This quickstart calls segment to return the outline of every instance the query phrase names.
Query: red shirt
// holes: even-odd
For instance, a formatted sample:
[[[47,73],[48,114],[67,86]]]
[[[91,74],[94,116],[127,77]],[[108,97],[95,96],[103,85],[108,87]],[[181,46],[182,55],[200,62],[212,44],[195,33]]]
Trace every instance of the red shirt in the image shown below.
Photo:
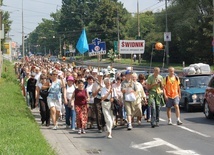
[[[77,105],[83,105],[87,104],[87,99],[86,101],[87,97],[87,94],[85,89],[81,90],[77,89],[75,89],[75,97],[74,104]]]

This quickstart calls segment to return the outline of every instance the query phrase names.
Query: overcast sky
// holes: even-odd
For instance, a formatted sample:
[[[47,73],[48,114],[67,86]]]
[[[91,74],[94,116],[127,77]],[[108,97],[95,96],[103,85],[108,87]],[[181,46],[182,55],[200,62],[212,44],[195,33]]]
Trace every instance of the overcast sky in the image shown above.
[[[25,35],[26,35],[33,31],[38,25],[42,20],[40,19],[45,18],[50,19],[50,13],[55,12],[56,12],[56,10],[61,8],[61,0],[23,0],[24,24],[24,31]],[[5,4],[0,8],[5,11],[9,11],[11,15],[11,20],[13,21],[11,29],[9,36],[14,40],[12,41],[18,42],[20,45],[22,41],[22,0],[3,0],[3,4]],[[165,2],[159,2],[159,0],[139,0],[139,8],[140,12],[144,12],[148,10],[155,11],[159,10],[165,6]],[[130,12],[137,12],[137,0],[118,0],[123,3],[125,8]]]

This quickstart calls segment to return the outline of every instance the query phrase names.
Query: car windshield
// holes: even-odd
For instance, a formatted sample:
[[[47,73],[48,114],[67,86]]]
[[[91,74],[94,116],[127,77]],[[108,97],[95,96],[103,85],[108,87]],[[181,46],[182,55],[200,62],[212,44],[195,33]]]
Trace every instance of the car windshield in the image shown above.
[[[209,82],[210,78],[210,76],[196,76],[194,77],[188,77],[190,78],[186,79],[186,83],[187,85],[185,86],[190,87],[200,87],[207,86]]]

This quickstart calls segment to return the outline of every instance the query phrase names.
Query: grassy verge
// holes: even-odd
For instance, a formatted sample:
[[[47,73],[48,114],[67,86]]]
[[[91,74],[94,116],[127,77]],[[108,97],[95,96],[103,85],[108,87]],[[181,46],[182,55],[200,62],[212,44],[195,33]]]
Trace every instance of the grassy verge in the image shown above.
[[[39,129],[39,127],[27,106],[23,97],[20,90],[20,87],[15,77],[12,64],[4,60],[4,68],[7,67],[7,71],[3,70],[2,77],[0,80],[0,154],[8,154],[12,155],[19,154],[29,155],[33,154],[38,155],[42,154],[45,155],[51,155],[56,154],[44,138],[42,134]]]

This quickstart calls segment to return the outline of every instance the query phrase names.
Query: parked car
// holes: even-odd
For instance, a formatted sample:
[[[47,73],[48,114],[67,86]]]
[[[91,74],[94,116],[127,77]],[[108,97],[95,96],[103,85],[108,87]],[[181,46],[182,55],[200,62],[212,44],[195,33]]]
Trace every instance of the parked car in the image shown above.
[[[58,56],[50,56],[49,59],[50,62],[58,62],[60,60],[56,57]]]
[[[202,109],[203,107],[203,103],[205,91],[209,81],[211,78],[211,74],[195,74],[193,75],[187,75],[183,77],[180,77],[181,85],[181,98],[180,103],[179,105],[185,108],[186,111],[188,112],[192,111],[194,107],[198,107]]]
[[[205,117],[209,119],[213,118],[214,114],[214,76],[212,76],[211,80],[210,80],[207,88],[206,89],[204,97],[203,107],[203,111],[205,115]]]

